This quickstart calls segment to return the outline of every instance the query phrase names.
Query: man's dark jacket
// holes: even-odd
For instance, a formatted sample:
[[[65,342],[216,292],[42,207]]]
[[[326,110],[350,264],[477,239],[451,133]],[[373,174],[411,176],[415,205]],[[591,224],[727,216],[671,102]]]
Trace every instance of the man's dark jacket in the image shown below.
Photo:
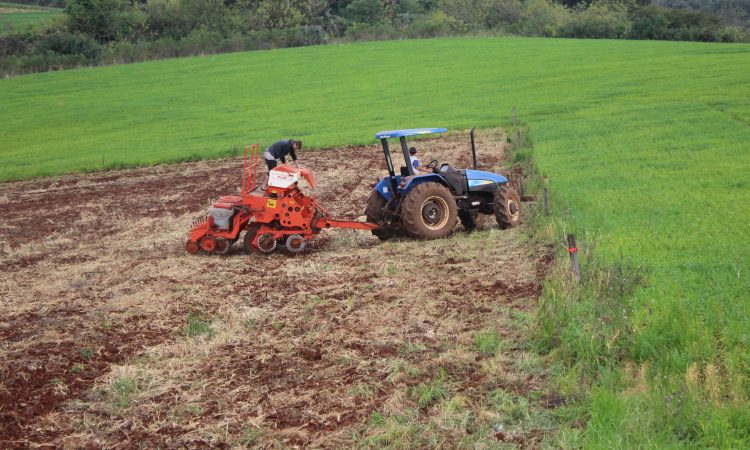
[[[290,155],[293,161],[297,161],[297,157],[295,153],[293,144],[294,140],[282,140],[274,143],[267,149],[271,155],[275,159],[280,159],[282,163],[286,163],[286,155]]]

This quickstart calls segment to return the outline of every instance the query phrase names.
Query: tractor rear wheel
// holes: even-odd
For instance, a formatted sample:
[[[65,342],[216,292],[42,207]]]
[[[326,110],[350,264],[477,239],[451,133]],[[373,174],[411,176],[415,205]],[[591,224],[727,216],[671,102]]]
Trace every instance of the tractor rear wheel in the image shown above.
[[[496,220],[501,229],[506,229],[516,227],[521,223],[521,203],[520,198],[514,189],[506,185],[500,187],[495,193],[493,201],[494,212]]]
[[[366,206],[365,213],[368,222],[375,223],[379,223],[383,221],[383,209],[386,205],[386,201],[377,191],[373,191],[368,199]],[[393,236],[391,230],[385,229],[372,230],[372,234],[379,238],[382,242]]]
[[[415,186],[407,195],[403,202],[402,211],[402,219],[406,230],[412,237],[429,240],[446,237],[452,232],[457,222],[457,207],[455,199],[448,188],[438,183],[432,182],[427,182]]]

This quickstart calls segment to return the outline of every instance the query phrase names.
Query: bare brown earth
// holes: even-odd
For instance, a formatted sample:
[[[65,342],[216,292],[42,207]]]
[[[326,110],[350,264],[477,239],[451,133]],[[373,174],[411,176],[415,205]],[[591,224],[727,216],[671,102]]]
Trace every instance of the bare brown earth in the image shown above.
[[[182,249],[190,225],[218,196],[236,192],[240,181],[241,157],[103,173],[48,178],[0,185],[0,374],[0,448],[51,447],[117,448],[370,447],[490,447],[498,444],[537,448],[555,429],[550,413],[561,400],[547,385],[544,366],[526,345],[529,321],[549,259],[550,250],[528,242],[522,230],[500,231],[490,219],[482,230],[469,234],[459,229],[451,238],[433,242],[397,241],[382,243],[366,233],[346,230],[327,230],[303,256],[244,254],[238,246],[229,257],[189,256]],[[319,202],[336,216],[361,216],[371,183],[385,171],[379,146],[338,148],[304,153],[300,161],[317,174]],[[465,168],[471,158],[465,133],[417,143],[423,160],[436,158]],[[489,170],[503,170],[503,135],[496,131],[479,136],[480,159]],[[482,352],[477,344],[485,334],[500,338],[495,353]]]

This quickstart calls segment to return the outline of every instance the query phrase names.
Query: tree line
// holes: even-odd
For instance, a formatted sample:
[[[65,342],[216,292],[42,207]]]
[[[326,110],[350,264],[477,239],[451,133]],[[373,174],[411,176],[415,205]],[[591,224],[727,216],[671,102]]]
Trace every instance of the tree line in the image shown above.
[[[750,0],[15,0],[21,2],[63,7],[64,15],[58,19],[31,30],[7,32],[0,37],[0,73],[11,75],[100,64],[124,63],[179,56],[324,44],[333,41],[421,38],[473,34],[589,38],[682,40],[720,42],[747,41],[750,24]]]

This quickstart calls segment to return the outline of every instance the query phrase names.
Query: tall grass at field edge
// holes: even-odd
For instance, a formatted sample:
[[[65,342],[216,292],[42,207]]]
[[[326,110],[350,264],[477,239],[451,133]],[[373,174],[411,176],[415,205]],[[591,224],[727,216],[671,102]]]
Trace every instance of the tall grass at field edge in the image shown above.
[[[568,427],[562,429],[556,438],[556,444],[564,448],[600,448],[604,446],[623,448],[743,448],[750,444],[750,413],[747,408],[748,396],[747,368],[742,361],[746,356],[724,348],[725,339],[711,340],[714,330],[702,337],[674,328],[645,329],[642,299],[657,287],[662,277],[653,265],[639,263],[623,254],[615,258],[602,258],[597,248],[601,241],[600,225],[586,226],[574,225],[563,199],[552,195],[552,215],[545,215],[539,202],[528,209],[526,221],[534,238],[551,243],[561,249],[546,281],[537,312],[533,337],[537,351],[548,356],[548,362],[558,369],[553,383],[560,392],[573,402],[572,409],[581,408],[588,413],[571,417]],[[512,159],[526,173],[525,190],[541,197],[542,190],[554,183],[535,164],[536,153],[531,137],[525,133],[519,145],[513,145]],[[654,321],[672,324],[684,317],[679,304],[665,305],[656,312],[647,305],[646,312]],[[581,262],[580,282],[576,281],[563,240],[569,233],[578,233],[578,252]],[[653,349],[652,354],[643,354],[643,348]],[[583,418],[586,424],[582,430],[578,425]],[[686,342],[692,345],[686,349],[679,346]],[[532,164],[536,176],[530,176]],[[704,324],[715,329],[716,324]],[[690,322],[682,322],[687,329]]]

